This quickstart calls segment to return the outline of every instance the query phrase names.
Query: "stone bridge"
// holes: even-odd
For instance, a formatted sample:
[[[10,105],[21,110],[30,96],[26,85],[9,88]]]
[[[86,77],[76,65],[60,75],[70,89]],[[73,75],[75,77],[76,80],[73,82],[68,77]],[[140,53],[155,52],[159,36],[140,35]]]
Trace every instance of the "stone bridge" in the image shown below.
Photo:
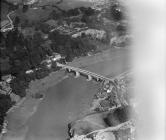
[[[80,75],[85,76],[87,77],[87,81],[89,81],[94,80],[98,82],[104,82],[102,81],[107,82],[114,84],[115,84],[114,81],[114,79],[113,78],[109,78],[101,75],[100,74],[96,74],[96,73],[85,70],[78,68],[67,65],[62,64],[57,62],[57,66],[67,70],[69,72],[74,72],[75,74],[75,78],[78,78]]]

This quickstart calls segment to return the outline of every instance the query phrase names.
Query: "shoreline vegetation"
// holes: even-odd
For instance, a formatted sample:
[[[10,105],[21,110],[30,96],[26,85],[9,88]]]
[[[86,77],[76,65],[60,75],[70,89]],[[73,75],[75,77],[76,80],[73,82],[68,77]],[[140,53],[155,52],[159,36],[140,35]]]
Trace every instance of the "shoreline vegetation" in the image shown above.
[[[13,110],[17,110],[17,104],[21,107],[24,103],[27,104],[26,99],[34,98],[34,103],[31,104],[34,105],[39,104],[35,101],[35,97],[40,100],[44,97],[35,89],[39,89],[43,86],[41,91],[48,87],[50,83],[53,84],[53,82],[48,82],[53,77],[49,75],[54,75],[57,79],[66,77],[56,65],[56,62],[51,62],[51,69],[46,60],[51,57],[53,53],[57,53],[64,57],[66,62],[72,64],[73,61],[77,64],[73,64],[80,67],[80,64],[77,63],[77,58],[84,58],[98,54],[101,55],[103,50],[108,50],[112,47],[125,47],[130,43],[130,39],[128,31],[128,23],[123,14],[123,10],[118,12],[116,9],[121,7],[119,4],[115,4],[101,11],[96,10],[89,7],[88,8],[82,7],[78,8],[70,9],[64,12],[56,7],[44,6],[38,8],[37,12],[34,11],[34,9],[27,6],[22,7],[14,6],[15,14],[12,18],[13,19],[14,29],[8,32],[1,33],[1,65],[2,69],[1,70],[2,76],[7,75],[12,75],[16,78],[11,79],[9,83],[12,93],[20,97],[20,101],[14,102],[11,103],[10,98],[6,97],[5,104],[10,106],[4,109],[4,104],[0,105],[4,110],[0,115],[1,118],[0,131],[2,130],[4,119],[7,113],[12,113]],[[40,15],[38,15],[41,11],[46,11],[40,19]],[[40,83],[41,79],[45,79],[46,83]],[[32,18],[28,16],[32,11],[33,13]],[[30,88],[32,88],[35,95],[32,95]],[[32,109],[29,113],[30,117],[34,110]],[[37,84],[35,83],[36,79],[38,81]],[[47,10],[51,8],[51,12]],[[5,97],[1,97],[3,101]],[[86,65],[82,64],[83,68]],[[44,61],[47,63],[40,63]],[[12,107],[14,103],[16,106]],[[71,37],[74,35],[76,38]],[[27,74],[30,70],[31,72]],[[55,76],[61,75],[58,77]]]

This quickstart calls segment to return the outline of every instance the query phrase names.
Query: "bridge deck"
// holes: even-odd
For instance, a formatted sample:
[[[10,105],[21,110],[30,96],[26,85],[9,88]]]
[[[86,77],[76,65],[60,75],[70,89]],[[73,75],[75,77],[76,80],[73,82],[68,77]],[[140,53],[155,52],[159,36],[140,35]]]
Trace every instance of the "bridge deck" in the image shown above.
[[[93,76],[94,77],[109,81],[114,82],[114,79],[112,78],[110,78],[97,74],[96,73],[85,70],[78,68],[67,65],[62,64],[58,63],[57,62],[57,66],[67,69],[71,69],[72,71],[76,71],[84,74]]]

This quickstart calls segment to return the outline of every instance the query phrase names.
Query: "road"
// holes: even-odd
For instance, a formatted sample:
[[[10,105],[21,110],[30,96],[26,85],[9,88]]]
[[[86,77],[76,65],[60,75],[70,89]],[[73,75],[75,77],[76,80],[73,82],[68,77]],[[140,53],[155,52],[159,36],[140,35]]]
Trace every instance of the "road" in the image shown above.
[[[14,27],[13,22],[10,17],[10,15],[14,13],[16,11],[12,11],[8,13],[7,16],[7,17],[9,21],[10,22],[4,25],[1,25],[1,32],[5,32],[13,29]],[[3,22],[2,20],[1,24]],[[8,27],[9,26],[11,27]]]

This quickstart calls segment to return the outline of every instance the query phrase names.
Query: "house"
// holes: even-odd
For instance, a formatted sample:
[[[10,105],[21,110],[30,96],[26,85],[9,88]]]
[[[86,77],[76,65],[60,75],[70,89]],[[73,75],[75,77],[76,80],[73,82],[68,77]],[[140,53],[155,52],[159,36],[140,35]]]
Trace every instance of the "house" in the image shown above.
[[[54,54],[50,57],[52,61],[57,61],[61,59],[63,57],[61,55],[57,53],[52,53]]]
[[[34,72],[33,70],[28,70],[24,73],[29,74],[30,74]]]
[[[53,53],[52,56],[47,56],[47,58],[40,63],[48,67],[49,68],[51,68],[52,64],[52,62],[56,62],[64,58],[59,54],[57,53]]]

